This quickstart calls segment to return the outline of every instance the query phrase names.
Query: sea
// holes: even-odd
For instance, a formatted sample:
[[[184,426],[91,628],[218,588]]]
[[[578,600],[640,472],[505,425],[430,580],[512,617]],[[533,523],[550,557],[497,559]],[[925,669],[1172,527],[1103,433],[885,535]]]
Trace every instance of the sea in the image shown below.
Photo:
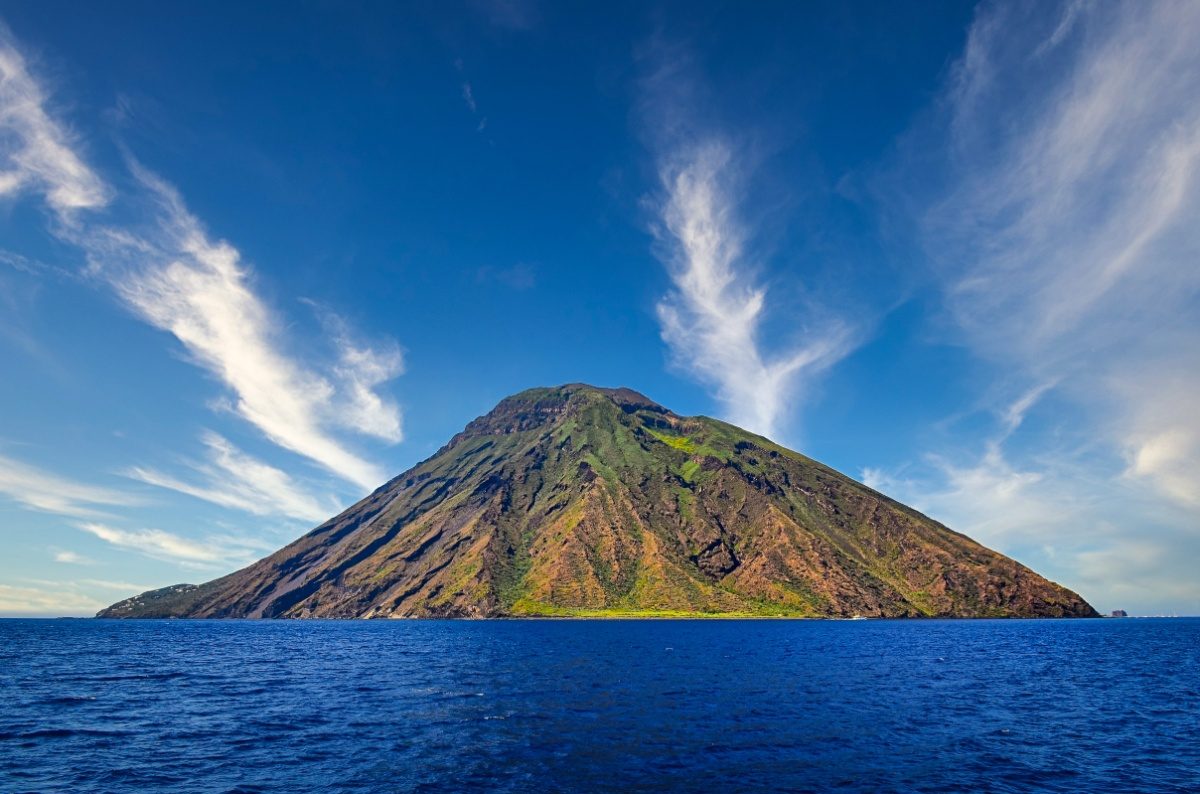
[[[815,621],[769,620],[220,621],[0,620],[0,792],[400,792],[405,791],[1200,792],[1200,619]]]

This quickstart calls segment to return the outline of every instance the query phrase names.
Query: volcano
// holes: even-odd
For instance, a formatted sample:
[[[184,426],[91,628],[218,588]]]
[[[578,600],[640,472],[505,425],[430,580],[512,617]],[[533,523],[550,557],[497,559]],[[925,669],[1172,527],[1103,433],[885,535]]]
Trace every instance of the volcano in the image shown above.
[[[634,391],[575,384],[520,392],[472,422],[437,453],[284,548],[241,570],[201,585],[180,584],[135,596],[101,611],[98,617],[281,618],[509,617],[514,616],[1095,617],[1096,611],[1078,595],[914,510],[822,464],[747,431],[708,417],[682,417]]]

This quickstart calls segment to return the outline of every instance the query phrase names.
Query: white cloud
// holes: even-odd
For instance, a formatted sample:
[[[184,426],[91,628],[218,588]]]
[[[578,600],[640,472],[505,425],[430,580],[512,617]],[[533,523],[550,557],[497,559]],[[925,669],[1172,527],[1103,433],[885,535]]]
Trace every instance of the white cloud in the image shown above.
[[[340,386],[341,400],[330,412],[331,421],[346,429],[392,443],[403,441],[402,414],[398,405],[378,392],[378,387],[402,374],[404,370],[403,355],[397,343],[390,339],[374,344],[369,344],[356,337],[349,325],[340,316],[310,299],[308,303],[316,309],[329,339],[337,350],[337,361],[331,369]]]
[[[1003,437],[1007,437],[1017,430],[1024,421],[1027,414],[1034,405],[1049,391],[1056,385],[1053,381],[1040,384],[1029,389],[1007,407],[1001,414]]]
[[[53,550],[53,557],[54,561],[60,563],[78,565],[91,565],[93,561],[86,557],[70,550]]]
[[[1131,464],[1128,471],[1131,476],[1149,478],[1166,495],[1189,505],[1200,506],[1200,481],[1196,480],[1197,464],[1197,441],[1195,429],[1188,427],[1181,427],[1173,430],[1157,430],[1149,435],[1131,439]]]
[[[344,425],[347,414],[354,429],[373,435],[398,438],[400,418],[396,405],[374,393],[374,388],[398,371],[393,358],[366,348],[342,348],[337,374],[350,377],[340,386],[285,352],[280,324],[252,288],[250,271],[241,263],[238,251],[225,241],[212,242],[170,186],[135,165],[133,172],[154,199],[158,214],[155,227],[142,236],[115,229],[96,230],[81,239],[96,273],[110,281],[124,301],[145,321],[176,336],[196,364],[213,374],[231,390],[233,411],[259,428],[272,442],[310,459],[362,488],[374,488],[386,479],[386,473],[348,448],[329,431],[330,425]]]
[[[1129,453],[1129,472],[1185,504],[1200,504],[1200,413],[1194,374],[1200,366],[1200,223],[1200,48],[1200,5],[1163,3],[1144,6],[1069,5],[1060,19],[1046,19],[1014,36],[1020,20],[1011,6],[988,7],[974,26],[953,96],[957,184],[929,216],[930,246],[946,269],[950,306],[978,350],[1038,377],[1058,378],[1075,399],[1103,411],[1111,443]],[[1031,58],[1052,45],[1066,61]],[[1028,96],[1014,96],[1017,85],[1046,86]]]
[[[48,205],[64,218],[76,209],[102,207],[108,200],[109,190],[76,153],[69,133],[46,113],[46,95],[29,73],[23,56],[17,49],[7,28],[0,21],[0,132],[0,196],[14,194],[27,188],[42,193]]]
[[[74,517],[88,517],[102,514],[102,507],[131,506],[139,504],[136,498],[117,491],[71,481],[9,457],[0,455],[0,494],[27,508],[43,512]]]
[[[1131,365],[1129,372],[1114,374],[1111,388],[1123,404],[1122,420],[1117,430],[1127,461],[1126,476],[1132,480],[1146,482],[1158,492],[1192,511],[1200,522],[1200,364],[1184,370],[1189,352],[1183,351],[1183,361],[1176,365],[1154,362],[1146,367]],[[1194,342],[1200,344],[1200,336]]]
[[[955,338],[992,366],[999,382],[1035,385],[996,418],[1000,431],[974,460],[959,439],[927,462],[907,492],[957,528],[1002,542],[1057,549],[1046,563],[1105,594],[1118,592],[1117,582],[1140,577],[1138,600],[1147,605],[1197,591],[1178,587],[1183,568],[1200,564],[1200,406],[1200,266],[1200,48],[1200,5],[1166,2],[1147,4],[986,4],[981,6],[937,112],[900,149],[909,158],[899,169],[903,207],[917,207],[923,241],[945,299]],[[1058,404],[1053,423],[1037,432],[1025,430],[1009,452],[1003,447],[1030,407],[1050,387]],[[1145,573],[1158,560],[1159,581]],[[1095,574],[1106,566],[1107,584]]]
[[[400,439],[400,412],[394,402],[379,393],[378,388],[400,372],[400,356],[394,343],[376,347],[349,343],[345,333],[337,341],[337,361],[324,367],[290,353],[284,325],[254,290],[252,273],[231,243],[210,240],[199,220],[188,211],[176,190],[131,161],[132,174],[153,208],[150,221],[137,228],[86,223],[72,211],[105,205],[111,193],[74,151],[70,137],[47,113],[44,94],[6,31],[0,31],[0,152],[9,170],[0,174],[0,191],[13,192],[22,187],[40,193],[62,220],[52,229],[61,239],[81,247],[89,259],[91,273],[109,282],[127,305],[143,320],[175,336],[195,363],[230,389],[232,410],[281,447],[308,458],[363,489],[375,488],[388,474],[352,450],[332,431],[338,427],[393,442]]]
[[[1063,67],[1030,57],[1052,19],[1019,32],[1011,7],[988,7],[972,30],[968,51],[987,54],[958,64],[958,87],[949,102],[955,124],[953,188],[926,218],[935,242],[950,245],[945,262],[957,318],[992,351],[1048,355],[1056,365],[1089,349],[1083,342],[1110,344],[1123,338],[1127,321],[1145,320],[1148,306],[1176,310],[1193,295],[1200,276],[1178,262],[1195,254],[1195,235],[1189,222],[1196,199],[1195,175],[1200,155],[1200,111],[1194,102],[1200,61],[1193,46],[1200,11],[1188,4],[1160,3],[1142,9],[1116,5],[1068,11],[1088,18]],[[1097,329],[1096,316],[1105,315],[1110,327]]]
[[[117,547],[133,550],[153,558],[174,562],[191,567],[209,568],[232,564],[243,564],[253,561],[264,548],[264,544],[257,541],[226,536],[211,536],[201,540],[194,540],[158,529],[125,530],[94,522],[79,523],[79,528]]]
[[[924,470],[917,476],[906,477],[876,468],[864,468],[861,480],[870,487],[891,495],[994,549],[1010,553],[1022,548],[1045,547],[1047,542],[1078,544],[1084,535],[1093,536],[1093,528],[1088,525],[1087,510],[1075,493],[1060,484],[1066,473],[1047,470],[1045,463],[1027,467],[1015,466],[1007,457],[1003,444],[1017,431],[1027,415],[1051,386],[1043,385],[1030,390],[995,411],[997,434],[984,442],[982,452],[976,455],[927,455]]]
[[[745,231],[737,217],[734,196],[736,175],[731,147],[718,141],[674,151],[661,166],[660,177],[667,196],[661,207],[661,218],[671,242],[666,262],[676,289],[659,303],[658,312],[664,338],[679,365],[702,381],[713,386],[731,421],[766,436],[776,432],[784,415],[806,383],[852,350],[849,328],[837,320],[826,320],[820,329],[809,333],[804,343],[778,355],[765,352],[760,337],[767,291],[756,284],[745,260]]]
[[[1042,547],[1047,543],[1076,544],[1080,539],[1079,535],[1064,536],[1063,529],[1070,526],[1089,532],[1080,506],[1044,471],[1013,466],[999,445],[989,443],[982,455],[974,459],[954,460],[938,455],[927,456],[928,472],[917,478],[908,478],[875,468],[865,468],[861,479],[870,487],[890,495],[990,547],[1011,554],[1023,548]]]
[[[1060,17],[1043,17],[1036,5],[1029,20],[1012,6],[988,6],[979,13],[949,98],[953,134],[949,189],[934,203],[924,219],[928,247],[940,267],[951,311],[975,349],[994,360],[1021,368],[1029,378],[1061,381],[1065,390],[1088,402],[1117,398],[1117,413],[1144,414],[1141,403],[1153,395],[1121,387],[1122,372],[1156,380],[1200,366],[1200,267],[1200,226],[1194,222],[1200,211],[1200,53],[1194,45],[1200,30],[1200,7],[1184,3],[1160,3],[1143,6],[1070,4]],[[1056,49],[1056,59],[1033,57],[1049,45]]]
[[[209,451],[209,463],[192,463],[191,467],[205,479],[201,485],[148,468],[135,467],[128,472],[129,476],[146,483],[184,493],[216,504],[262,516],[279,515],[317,523],[341,511],[340,504],[330,499],[319,499],[307,488],[300,486],[285,472],[250,456],[235,447],[226,439],[216,433],[206,432],[201,439]]]
[[[472,115],[478,116],[478,105],[472,85],[465,77],[465,69],[463,61],[461,58],[455,60],[454,64],[456,69],[463,78],[460,85],[461,95],[466,106]],[[487,118],[483,117],[479,119],[475,132],[483,132],[487,125]]]

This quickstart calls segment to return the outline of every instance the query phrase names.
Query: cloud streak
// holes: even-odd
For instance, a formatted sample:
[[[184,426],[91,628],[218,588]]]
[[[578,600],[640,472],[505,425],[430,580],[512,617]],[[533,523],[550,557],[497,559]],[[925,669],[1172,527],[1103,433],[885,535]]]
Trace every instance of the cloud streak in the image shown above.
[[[775,434],[805,385],[852,349],[850,329],[841,322],[830,321],[794,348],[775,354],[765,352],[761,337],[767,290],[756,284],[745,259],[746,232],[735,212],[736,170],[732,148],[719,140],[671,152],[661,165],[659,174],[665,195],[659,210],[668,243],[664,257],[675,289],[656,306],[663,336],[678,366],[712,387],[732,422],[768,436]]]
[[[1200,216],[1200,106],[1196,88],[1200,83],[1200,7],[1182,3],[1157,3],[1145,7],[1068,5],[1060,18],[1045,20],[1028,36],[1011,36],[1012,27],[1023,22],[1012,7],[988,7],[973,27],[968,51],[975,54],[959,65],[951,98],[958,185],[927,219],[934,244],[948,243],[960,266],[946,272],[949,306],[978,349],[993,358],[1014,363],[1036,377],[1055,377],[1085,403],[1100,394],[1132,476],[1144,478],[1168,497],[1196,506],[1200,498],[1200,406],[1186,395],[1200,393],[1200,324],[1198,318]],[[1042,93],[1007,103],[1012,85],[999,80],[1000,73],[1023,85],[1047,85]],[[1068,65],[1062,73],[1052,74],[1044,54],[1055,48]],[[986,246],[977,245],[980,230],[989,232]],[[983,108],[1008,107],[998,115]]]
[[[332,373],[341,390],[341,401],[329,413],[335,423],[346,429],[392,443],[403,441],[402,414],[398,404],[379,393],[377,388],[404,373],[404,360],[399,344],[390,339],[374,344],[368,343],[357,337],[346,321],[315,301],[304,300],[316,309],[327,336],[337,350],[337,361],[332,367]]]
[[[1200,6],[1168,2],[1148,4],[989,4],[981,5],[935,115],[909,140],[900,172],[904,205],[917,208],[918,225],[957,340],[995,367],[1000,383],[1028,383],[1034,387],[997,419],[1002,431],[975,464],[937,465],[962,454],[938,454],[920,491],[935,494],[936,515],[967,531],[990,532],[980,509],[991,509],[1009,537],[1040,535],[1059,555],[1046,563],[1108,589],[1097,572],[1138,584],[1137,602],[1150,605],[1187,591],[1200,607],[1196,589],[1177,588],[1178,560],[1200,561],[1200,400],[1200,224],[1200,49]],[[1027,460],[1014,465],[1001,447],[1047,388],[1069,409],[1050,436],[1024,431],[1018,445]],[[1145,574],[1152,559],[1162,562],[1159,581]]]
[[[286,473],[246,454],[217,433],[207,432],[201,438],[209,453],[209,463],[191,463],[191,468],[204,479],[201,483],[185,480],[150,468],[134,467],[127,474],[134,479],[195,497],[215,504],[261,516],[278,515],[316,523],[340,511],[338,503],[317,499],[309,490],[300,486]]]
[[[134,198],[149,204],[151,221],[136,228],[92,222],[78,211],[106,206],[114,194],[75,151],[71,136],[46,110],[46,96],[7,31],[0,28],[0,195],[27,191],[40,194],[59,217],[52,232],[85,251],[92,275],[108,283],[129,309],[147,323],[176,337],[192,362],[219,380],[229,390],[231,409],[277,445],[314,462],[363,490],[375,488],[388,474],[348,446],[335,431],[343,430],[393,443],[402,439],[400,409],[378,389],[402,371],[402,361],[396,343],[372,346],[355,342],[344,326],[334,337],[332,362],[309,362],[293,353],[282,322],[255,291],[252,271],[231,243],[211,239],[200,220],[189,212],[177,190],[133,161],[129,164],[141,193]]]
[[[399,373],[399,354],[352,345],[345,336],[338,337],[337,383],[285,352],[279,322],[252,288],[251,273],[232,244],[211,240],[196,217],[189,213],[175,189],[135,164],[133,172],[150,197],[157,212],[154,226],[143,235],[110,228],[97,229],[79,239],[91,262],[92,272],[108,281],[127,305],[146,322],[173,335],[187,351],[191,360],[223,382],[232,392],[232,411],[261,430],[273,443],[309,459],[362,488],[374,488],[387,478],[384,471],[349,449],[329,428],[342,425],[363,434],[394,442],[400,438],[400,416],[395,404],[377,395],[373,389]]]
[[[1200,10],[1187,4],[1161,3],[1144,8],[1068,6],[1078,30],[1065,38],[1055,20],[1044,20],[1024,35],[1013,36],[1014,26],[1031,23],[1011,7],[988,6],[972,28],[967,57],[958,65],[949,98],[952,138],[951,189],[924,218],[929,239],[945,247],[941,263],[954,316],[981,348],[994,355],[1044,361],[1046,367],[1066,367],[1099,346],[1110,348],[1125,344],[1130,324],[1144,323],[1151,307],[1179,316],[1200,285],[1197,268],[1180,266],[1195,255],[1196,172],[1200,164],[1200,111],[1194,103],[1200,65],[1193,43],[1200,24]],[[1060,72],[1030,53],[1054,41],[1069,65]],[[1016,97],[1016,85],[1046,87]]]
[[[232,564],[244,564],[252,561],[270,546],[256,541],[228,536],[211,536],[201,540],[195,540],[158,529],[125,530],[97,522],[85,522],[78,525],[80,529],[116,547],[131,550],[153,558],[195,568],[215,568]]]
[[[0,137],[0,196],[13,195],[24,190],[33,190],[43,195],[48,206],[65,219],[75,210],[101,207],[109,201],[110,190],[74,151],[72,137],[46,113],[46,95],[29,73],[25,61],[6,26],[0,21],[0,128],[6,133]]]
[[[135,506],[141,503],[135,497],[118,491],[72,481],[10,457],[0,455],[0,494],[30,510],[71,517],[86,517],[102,515],[106,508]]]

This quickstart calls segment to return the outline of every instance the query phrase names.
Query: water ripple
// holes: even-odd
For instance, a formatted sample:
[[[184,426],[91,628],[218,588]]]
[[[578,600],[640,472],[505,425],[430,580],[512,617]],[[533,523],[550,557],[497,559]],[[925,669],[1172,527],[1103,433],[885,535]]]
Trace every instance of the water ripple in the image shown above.
[[[1200,790],[1200,619],[1079,621],[874,621],[847,623],[773,621],[231,622],[0,621],[0,792],[311,792],[605,790],[764,790],[880,792],[1188,792]]]

